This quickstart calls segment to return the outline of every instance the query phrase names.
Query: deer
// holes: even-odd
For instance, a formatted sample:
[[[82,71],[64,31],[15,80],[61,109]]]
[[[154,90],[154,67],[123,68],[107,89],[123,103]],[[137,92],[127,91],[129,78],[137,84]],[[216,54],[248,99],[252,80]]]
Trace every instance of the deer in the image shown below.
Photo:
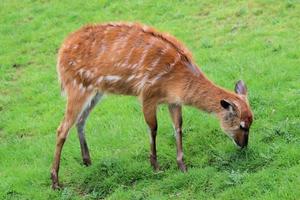
[[[249,130],[253,120],[253,115],[249,104],[246,84],[241,80],[235,84],[235,92],[228,91],[209,80],[195,63],[189,50],[173,36],[167,33],[162,33],[149,26],[135,22],[110,22],[112,23],[94,24],[86,25],[69,35],[65,40],[58,51],[57,70],[62,92],[66,95],[67,99],[65,114],[57,130],[56,147],[51,171],[52,189],[60,189],[58,174],[62,149],[71,127],[76,126],[80,144],[83,164],[89,166],[91,162],[89,150],[85,137],[85,124],[90,113],[104,94],[112,94],[137,96],[140,101],[145,121],[149,128],[150,142],[150,163],[154,170],[159,170],[159,165],[157,159],[156,140],[158,124],[156,115],[157,107],[161,104],[167,104],[175,132],[178,168],[183,172],[188,171],[184,161],[182,138],[182,126],[183,122],[182,115],[182,105],[195,107],[202,111],[215,114],[220,121],[221,128],[234,142],[238,147],[243,148],[248,145]]]

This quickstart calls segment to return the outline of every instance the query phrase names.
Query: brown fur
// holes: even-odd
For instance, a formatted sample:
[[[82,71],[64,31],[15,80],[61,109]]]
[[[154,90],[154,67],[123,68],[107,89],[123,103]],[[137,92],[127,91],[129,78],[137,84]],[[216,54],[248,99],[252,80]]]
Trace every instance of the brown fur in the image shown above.
[[[56,154],[52,172],[53,188],[58,187],[58,170],[61,150],[69,130],[79,117],[86,105],[96,93],[109,93],[138,96],[142,103],[144,115],[151,132],[151,148],[150,161],[153,167],[157,169],[155,137],[157,128],[156,113],[157,104],[165,103],[169,104],[170,113],[176,130],[177,152],[178,165],[182,171],[186,170],[183,160],[181,137],[182,137],[181,124],[181,105],[191,105],[207,112],[216,113],[220,119],[223,129],[234,135],[233,140],[243,140],[241,131],[237,127],[242,120],[250,127],[252,120],[252,114],[245,94],[241,95],[226,90],[215,85],[202,73],[194,62],[191,54],[180,42],[170,35],[159,32],[150,27],[135,23],[107,23],[109,24],[92,25],[86,26],[71,34],[67,37],[59,51],[57,68],[62,88],[66,93],[68,101],[65,117],[58,130]],[[232,104],[229,111],[221,106],[220,101],[224,99]]]

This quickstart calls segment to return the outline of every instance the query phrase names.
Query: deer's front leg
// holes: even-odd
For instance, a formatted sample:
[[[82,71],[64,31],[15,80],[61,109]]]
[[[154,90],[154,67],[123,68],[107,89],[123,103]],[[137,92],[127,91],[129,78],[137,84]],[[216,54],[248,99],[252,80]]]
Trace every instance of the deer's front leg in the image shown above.
[[[176,104],[169,104],[169,109],[170,113],[173,123],[175,131],[176,142],[177,152],[177,162],[178,166],[182,172],[186,172],[187,170],[187,168],[185,164],[184,163],[183,155],[182,142],[182,115],[181,106]]]
[[[143,111],[145,120],[150,130],[150,150],[151,148],[150,155],[150,163],[154,170],[159,170],[159,166],[157,161],[156,144],[157,127],[157,123],[156,112],[157,104],[154,104],[149,101],[144,101],[143,104]]]

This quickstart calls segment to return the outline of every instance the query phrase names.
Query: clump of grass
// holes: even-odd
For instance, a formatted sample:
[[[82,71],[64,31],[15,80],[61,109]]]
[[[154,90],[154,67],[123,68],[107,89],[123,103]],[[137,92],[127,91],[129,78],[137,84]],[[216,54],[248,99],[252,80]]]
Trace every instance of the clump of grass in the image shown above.
[[[234,14],[238,17],[239,17],[243,16],[247,14],[247,8],[241,8]]]
[[[213,41],[207,38],[206,38],[202,40],[201,43],[201,47],[206,48],[212,48],[213,46]]]
[[[226,182],[227,184],[232,186],[242,184],[245,176],[247,175],[247,171],[246,173],[242,173],[238,170],[235,171],[233,170],[229,173],[228,178],[229,176],[229,180]]]
[[[81,184],[81,190],[85,193],[91,193],[97,198],[104,198],[116,190],[121,188],[124,189],[130,188],[137,184],[140,181],[149,181],[159,179],[163,177],[163,173],[153,173],[148,165],[143,162],[141,163],[126,160],[122,159],[110,158],[100,160],[100,162],[94,166],[92,171],[86,176]]]

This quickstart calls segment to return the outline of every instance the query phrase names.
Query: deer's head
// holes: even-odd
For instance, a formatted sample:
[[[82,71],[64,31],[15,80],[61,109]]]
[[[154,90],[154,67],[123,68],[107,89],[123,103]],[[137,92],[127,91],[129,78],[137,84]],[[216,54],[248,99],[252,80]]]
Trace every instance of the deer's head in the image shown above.
[[[232,100],[222,99],[220,102],[221,106],[223,109],[220,116],[221,122],[221,126],[227,135],[232,138],[236,145],[242,148],[247,146],[248,142],[250,127],[252,123],[253,117],[247,98],[247,90],[246,85],[241,80],[236,83],[235,87],[235,91],[239,98],[239,100]]]

